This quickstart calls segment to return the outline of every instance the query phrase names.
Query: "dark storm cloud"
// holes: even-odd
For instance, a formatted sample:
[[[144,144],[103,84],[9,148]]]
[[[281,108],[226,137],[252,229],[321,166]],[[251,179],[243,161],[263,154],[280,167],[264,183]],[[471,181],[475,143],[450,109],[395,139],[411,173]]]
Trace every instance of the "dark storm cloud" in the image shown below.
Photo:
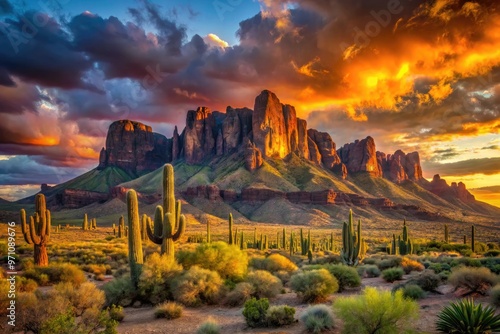
[[[24,81],[50,87],[73,88],[78,87],[90,89],[93,87],[82,80],[83,73],[91,67],[91,63],[82,53],[75,50],[70,41],[70,37],[56,20],[45,14],[29,11],[12,18],[7,18],[0,22],[0,65],[2,69],[3,85],[12,86],[12,80],[7,79],[6,72],[11,76],[19,77]]]
[[[0,0],[0,15],[5,14],[9,14],[13,12],[13,8],[9,1],[7,0]]]
[[[448,176],[460,176],[471,175],[481,173],[479,174],[491,175],[495,174],[500,173],[500,156],[495,158],[490,158],[474,159],[466,160],[450,163],[427,163],[425,167],[429,173],[437,173],[441,172]]]

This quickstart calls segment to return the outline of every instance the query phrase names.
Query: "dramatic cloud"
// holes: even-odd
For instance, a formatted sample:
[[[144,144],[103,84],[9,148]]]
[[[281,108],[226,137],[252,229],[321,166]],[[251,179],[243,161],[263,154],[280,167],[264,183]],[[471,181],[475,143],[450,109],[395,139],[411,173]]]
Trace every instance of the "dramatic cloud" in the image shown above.
[[[466,160],[450,163],[428,163],[426,167],[427,167],[429,172],[436,171],[446,171],[446,175],[455,176],[471,175],[479,173],[486,175],[500,174],[500,157],[495,158],[490,158],[474,159]]]

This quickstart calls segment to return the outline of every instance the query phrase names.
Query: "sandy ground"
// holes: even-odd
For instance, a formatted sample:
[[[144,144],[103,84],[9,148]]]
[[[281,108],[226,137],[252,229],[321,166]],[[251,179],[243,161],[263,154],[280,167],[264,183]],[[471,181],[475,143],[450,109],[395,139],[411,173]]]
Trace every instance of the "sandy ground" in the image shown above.
[[[217,306],[206,306],[198,308],[186,308],[181,318],[173,320],[154,319],[154,311],[153,307],[125,308],[126,315],[124,320],[118,327],[118,332],[122,334],[144,334],[153,333],[190,334],[195,333],[199,325],[211,317],[219,323],[222,333],[269,333],[276,334],[280,333],[303,334],[307,333],[303,324],[299,322],[291,325],[274,329],[273,328],[253,329],[248,327],[242,315],[242,308],[229,308]],[[415,329],[422,333],[437,333],[434,327],[436,316],[443,307],[451,301],[457,299],[450,286],[444,285],[438,289],[442,294],[431,293],[425,298],[419,301],[420,309],[420,316]],[[309,306],[301,303],[294,292],[287,292],[270,301],[272,305],[281,305],[285,304],[296,308],[296,319],[300,318],[301,313]],[[348,290],[332,296],[325,304],[330,305],[336,296],[358,294],[364,286],[370,286],[390,290],[394,284],[387,283],[381,278],[363,278],[361,288]],[[342,326],[339,322],[335,329],[326,333],[341,333]],[[488,297],[480,297],[477,301],[486,301]],[[404,277],[408,279],[409,275]]]

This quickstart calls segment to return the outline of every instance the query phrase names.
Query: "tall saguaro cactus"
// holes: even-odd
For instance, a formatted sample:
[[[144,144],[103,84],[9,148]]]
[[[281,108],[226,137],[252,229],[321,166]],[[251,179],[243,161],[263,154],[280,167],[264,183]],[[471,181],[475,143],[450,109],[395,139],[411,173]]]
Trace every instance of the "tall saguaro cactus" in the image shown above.
[[[184,215],[181,215],[181,203],[179,200],[175,201],[174,180],[174,170],[172,164],[166,164],[163,169],[163,206],[156,206],[153,231],[150,224],[147,225],[147,233],[150,240],[154,243],[161,245],[161,254],[167,254],[168,257],[174,257],[174,243],[182,237],[185,231],[186,225],[186,219]]]
[[[402,255],[411,255],[413,252],[413,244],[409,236],[408,232],[408,228],[406,224],[406,220],[404,220],[403,230],[402,239],[400,237],[399,244],[399,254]]]
[[[82,230],[87,230],[89,229],[88,224],[88,217],[86,212],[84,215],[84,218],[82,224]]]
[[[22,231],[25,241],[29,244],[34,244],[34,263],[39,266],[48,266],[48,257],[46,247],[50,237],[51,225],[51,216],[50,211],[46,209],[46,205],[45,196],[42,194],[37,194],[35,198],[35,212],[33,216],[30,216],[29,227],[26,221],[26,211],[23,209],[20,210],[20,216]]]
[[[444,241],[445,243],[449,243],[449,229],[447,224],[445,224],[444,227]]]
[[[136,191],[132,189],[127,191],[127,202],[128,224],[128,237],[129,259],[129,264],[131,271],[131,278],[134,285],[136,288],[138,286],[139,278],[141,274],[143,261],[143,256],[141,232],[141,225],[139,213],[137,196]]]
[[[229,238],[228,242],[230,246],[231,245],[234,244],[235,240],[234,241],[233,226],[233,218],[232,213],[229,213],[228,223],[229,225]]]
[[[124,236],[125,231],[124,218],[123,216],[120,216],[119,220],[118,229],[118,238],[123,238]]]
[[[475,251],[475,227],[476,226],[472,225],[471,230],[471,249],[474,254]]]
[[[357,233],[354,231],[353,216],[352,210],[350,210],[348,223],[344,222],[342,230],[342,240],[343,244],[340,255],[343,263],[350,266],[356,266],[362,258],[363,260],[366,250],[366,248],[364,240],[361,236],[361,221],[359,221],[357,228]]]

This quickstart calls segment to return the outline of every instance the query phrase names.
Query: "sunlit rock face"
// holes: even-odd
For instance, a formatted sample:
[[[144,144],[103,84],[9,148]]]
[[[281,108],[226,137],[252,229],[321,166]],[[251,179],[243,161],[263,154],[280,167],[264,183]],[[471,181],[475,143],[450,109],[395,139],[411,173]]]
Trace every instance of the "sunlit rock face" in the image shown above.
[[[433,176],[433,180],[426,185],[427,190],[432,192],[437,195],[446,199],[457,199],[463,202],[467,203],[474,202],[475,198],[466,188],[465,184],[461,182],[457,183],[453,182],[449,186],[446,181],[447,180],[442,179],[439,174]]]
[[[209,108],[205,107],[199,107],[196,111],[192,110],[188,111],[186,121],[186,126],[184,136],[184,155],[186,162],[192,164],[201,163],[206,158],[214,154],[217,134],[216,123],[215,118]]]
[[[381,177],[383,174],[382,169],[377,160],[376,148],[374,139],[369,136],[362,140],[356,140],[354,143],[346,144],[341,148],[337,152],[341,160],[346,166],[348,173],[366,172],[375,177]]]
[[[120,120],[111,124],[108,131],[106,141],[106,148],[101,150],[99,161],[99,169],[111,166],[118,167],[132,174],[138,174],[156,169],[169,160],[168,155],[168,139],[164,136],[153,132],[151,127],[138,122],[127,120]]]
[[[384,177],[394,182],[399,183],[406,181],[406,180],[417,181],[423,178],[422,173],[422,169],[420,164],[420,160],[418,152],[413,152],[406,154],[402,150],[398,150],[393,154],[386,154],[381,152],[377,152],[377,160],[382,169]]]

